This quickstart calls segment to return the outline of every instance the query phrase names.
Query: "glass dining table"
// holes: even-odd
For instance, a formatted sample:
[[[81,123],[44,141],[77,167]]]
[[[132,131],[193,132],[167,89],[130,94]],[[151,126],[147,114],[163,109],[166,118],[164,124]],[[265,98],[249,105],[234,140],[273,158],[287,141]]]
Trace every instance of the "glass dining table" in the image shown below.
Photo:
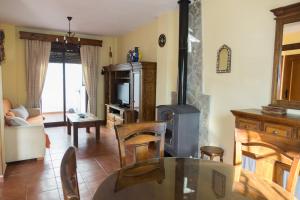
[[[222,163],[212,161],[189,158],[163,158],[161,159],[155,159],[142,162],[123,168],[107,177],[99,186],[94,195],[93,200],[193,200],[228,199],[232,200],[237,199],[264,199],[281,200],[294,199],[294,196],[278,185],[263,179],[250,172],[243,169],[239,166],[234,166]]]

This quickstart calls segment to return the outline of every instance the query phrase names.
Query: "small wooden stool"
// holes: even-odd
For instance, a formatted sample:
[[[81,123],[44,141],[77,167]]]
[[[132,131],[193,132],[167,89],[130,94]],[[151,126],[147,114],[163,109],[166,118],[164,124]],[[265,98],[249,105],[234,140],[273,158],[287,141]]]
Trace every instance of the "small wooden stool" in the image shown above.
[[[205,158],[204,157],[204,154],[210,157],[210,160],[212,160],[215,158],[213,157],[219,156],[220,158],[220,162],[223,162],[223,158],[224,150],[222,148],[214,146],[203,146],[200,148],[201,154],[201,159]]]

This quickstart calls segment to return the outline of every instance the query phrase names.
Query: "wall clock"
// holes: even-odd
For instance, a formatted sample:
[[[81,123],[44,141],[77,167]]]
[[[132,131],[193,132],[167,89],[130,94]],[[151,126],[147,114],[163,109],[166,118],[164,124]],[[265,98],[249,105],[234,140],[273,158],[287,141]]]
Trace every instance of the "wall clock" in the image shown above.
[[[164,47],[166,43],[166,38],[165,34],[160,34],[158,41],[158,43],[160,47]]]

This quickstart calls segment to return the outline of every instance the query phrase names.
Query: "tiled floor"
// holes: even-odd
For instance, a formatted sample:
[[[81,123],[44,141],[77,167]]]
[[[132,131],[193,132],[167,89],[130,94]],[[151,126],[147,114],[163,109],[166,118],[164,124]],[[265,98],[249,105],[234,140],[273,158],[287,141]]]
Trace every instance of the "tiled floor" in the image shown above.
[[[45,158],[43,161],[30,160],[8,165],[4,183],[0,183],[0,200],[29,200],[34,199],[38,200],[51,199],[56,200],[63,199],[59,170],[61,160],[64,153],[71,143],[71,137],[67,135],[67,131],[66,127],[61,127],[57,128],[48,128],[46,129],[51,141],[51,148],[47,150]],[[77,167],[81,199],[91,199],[99,184],[112,172],[119,168],[119,160],[117,142],[114,132],[101,126],[101,140],[97,144],[93,133],[87,134],[84,129],[80,129],[79,136],[79,147],[77,151]]]

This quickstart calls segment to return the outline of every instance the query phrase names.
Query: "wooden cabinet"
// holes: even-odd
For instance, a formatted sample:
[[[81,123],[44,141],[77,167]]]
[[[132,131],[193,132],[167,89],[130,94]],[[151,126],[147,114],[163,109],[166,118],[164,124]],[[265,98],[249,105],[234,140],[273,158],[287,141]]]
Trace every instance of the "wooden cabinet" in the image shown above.
[[[234,110],[230,111],[234,114],[236,121],[236,128],[248,130],[252,130],[261,132],[261,134],[268,134],[274,136],[274,138],[282,137],[290,140],[295,139],[299,139],[300,133],[300,116],[288,114],[284,116],[270,115],[265,114],[261,113],[261,110],[255,109],[246,109],[242,110]]]
[[[119,102],[118,95],[118,85],[125,83],[129,84],[129,98],[128,107],[122,110],[127,110],[129,109],[137,113],[137,121],[151,121],[155,120],[156,98],[156,63],[152,62],[143,62],[141,63],[130,63],[114,65],[111,65],[103,67],[105,95],[105,102],[106,106],[109,105],[118,106]],[[107,110],[106,115],[106,120],[108,124],[120,124],[124,122],[124,117],[123,113],[117,116],[115,114],[111,115]]]
[[[267,142],[279,147],[290,155],[294,155],[294,153],[300,153],[300,116],[296,115],[288,114],[284,116],[270,115],[265,114],[261,113],[261,110],[255,109],[246,109],[242,110],[233,110],[231,111],[235,117],[236,125],[236,129],[235,136],[239,136],[237,134],[243,135],[247,135],[246,140],[248,141],[252,140],[255,141],[258,135],[260,140]]]

